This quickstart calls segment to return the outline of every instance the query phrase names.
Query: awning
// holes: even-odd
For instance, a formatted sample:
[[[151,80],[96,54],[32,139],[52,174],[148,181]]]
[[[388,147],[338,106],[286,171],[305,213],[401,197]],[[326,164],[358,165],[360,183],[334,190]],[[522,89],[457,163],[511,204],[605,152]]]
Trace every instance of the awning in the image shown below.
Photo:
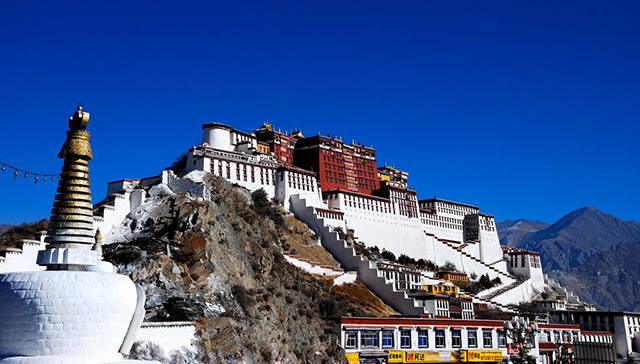
[[[539,344],[539,349],[542,350],[557,350],[558,348],[559,347],[555,344],[551,342],[542,342],[540,343]]]

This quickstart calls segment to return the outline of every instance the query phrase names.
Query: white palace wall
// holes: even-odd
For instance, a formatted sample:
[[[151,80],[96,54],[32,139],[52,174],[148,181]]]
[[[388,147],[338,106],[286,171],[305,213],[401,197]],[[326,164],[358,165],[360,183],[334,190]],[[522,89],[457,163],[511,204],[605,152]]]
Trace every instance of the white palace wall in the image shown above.
[[[422,258],[435,261],[434,249],[426,240],[423,230],[423,226],[418,218],[411,218],[397,213],[397,206],[388,200],[373,196],[345,193],[329,193],[327,203],[330,209],[337,209],[344,214],[344,222],[347,229],[354,229],[356,240],[364,242],[368,246],[377,246],[382,250],[383,248],[392,252],[397,256],[405,254],[416,259]]]
[[[447,261],[453,262],[461,270],[465,265],[475,267],[478,274],[487,271],[487,267],[472,260],[467,261],[457,250],[448,247],[437,241],[439,239],[455,242],[466,253],[479,259],[486,264],[495,264],[495,268],[506,272],[506,266],[503,261],[502,251],[496,231],[480,227],[479,241],[464,242],[462,224],[456,224],[448,220],[438,220],[426,217],[422,213],[420,218],[412,218],[398,213],[397,205],[387,199],[371,196],[342,192],[329,192],[326,201],[329,209],[338,210],[344,214],[344,224],[347,229],[353,229],[357,240],[363,241],[367,246],[374,246],[391,251],[397,256],[405,254],[416,259],[422,258],[442,264]],[[431,224],[424,224],[424,221],[434,222]]]
[[[487,225],[481,224],[479,228],[480,252],[481,260],[488,264],[494,263],[503,259],[503,254],[498,235],[495,226],[495,222],[493,217],[487,217],[489,224]]]
[[[322,205],[321,193],[317,180],[312,173],[294,168],[282,167],[266,156],[256,156],[233,152],[228,152],[207,148],[202,149],[193,149],[187,160],[187,171],[198,170],[205,171],[253,191],[263,188],[268,196],[277,199],[282,202],[285,208],[289,209],[289,199],[291,195],[298,194],[318,206]]]

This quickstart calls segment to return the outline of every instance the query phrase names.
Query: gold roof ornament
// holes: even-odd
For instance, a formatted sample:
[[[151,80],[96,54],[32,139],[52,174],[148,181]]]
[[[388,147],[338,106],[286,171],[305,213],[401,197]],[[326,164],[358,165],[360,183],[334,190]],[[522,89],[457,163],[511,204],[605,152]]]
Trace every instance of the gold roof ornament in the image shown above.
[[[89,113],[83,111],[82,106],[78,106],[76,111],[73,116],[69,117],[69,130],[67,132],[67,138],[58,156],[60,158],[64,158],[68,155],[75,156],[88,160],[92,160],[92,153],[89,141],[90,133],[84,130],[88,126],[89,117]]]
[[[264,120],[262,126],[258,129],[256,131],[266,130],[270,131],[274,131],[273,127],[271,125],[268,121],[269,120]]]

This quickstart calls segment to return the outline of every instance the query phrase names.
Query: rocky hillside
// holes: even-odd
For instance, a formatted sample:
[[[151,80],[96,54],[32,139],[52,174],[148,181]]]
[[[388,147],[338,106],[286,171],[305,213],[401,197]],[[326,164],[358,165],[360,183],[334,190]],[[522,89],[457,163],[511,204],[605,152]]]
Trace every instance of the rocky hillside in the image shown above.
[[[197,321],[200,350],[197,358],[180,358],[207,363],[267,363],[279,360],[290,363],[342,362],[344,358],[332,318],[343,315],[382,315],[395,313],[358,282],[335,287],[331,278],[313,276],[287,263],[282,250],[305,250],[319,259],[332,259],[307,240],[315,238],[307,229],[284,215],[281,208],[266,200],[264,194],[249,192],[220,179],[207,179],[206,183],[211,186],[212,202],[197,200],[173,192],[163,185],[151,187],[147,200],[134,216],[130,217],[120,230],[121,242],[104,246],[105,258],[117,265],[119,271],[142,285],[147,295],[147,321]]]
[[[549,227],[549,224],[545,222],[522,219],[516,220],[507,220],[496,223],[501,244],[508,246],[518,246],[519,243],[531,234]]]
[[[598,309],[640,311],[640,266],[637,262],[640,255],[640,241],[633,243],[622,243],[611,248],[604,252],[597,253],[587,259],[585,263],[566,272],[559,270],[551,271],[550,275],[564,286],[568,287],[582,299],[595,304]]]

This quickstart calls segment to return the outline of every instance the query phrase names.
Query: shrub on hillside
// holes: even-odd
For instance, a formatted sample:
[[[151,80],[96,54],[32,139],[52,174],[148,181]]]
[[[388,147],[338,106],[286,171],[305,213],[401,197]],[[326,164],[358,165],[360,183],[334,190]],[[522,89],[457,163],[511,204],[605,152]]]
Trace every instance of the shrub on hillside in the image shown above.
[[[48,220],[44,219],[31,223],[25,223],[12,227],[0,236],[0,249],[5,248],[13,248],[18,247],[21,240],[24,239],[37,239],[40,231],[47,230]]]
[[[391,252],[384,249],[383,250],[381,254],[382,258],[392,262],[395,262],[396,260],[396,255]]]
[[[274,222],[276,226],[284,227],[285,223],[284,217],[280,211],[269,201],[268,196],[264,189],[262,188],[251,193],[251,197],[253,202],[253,209],[257,212],[265,215]]]

